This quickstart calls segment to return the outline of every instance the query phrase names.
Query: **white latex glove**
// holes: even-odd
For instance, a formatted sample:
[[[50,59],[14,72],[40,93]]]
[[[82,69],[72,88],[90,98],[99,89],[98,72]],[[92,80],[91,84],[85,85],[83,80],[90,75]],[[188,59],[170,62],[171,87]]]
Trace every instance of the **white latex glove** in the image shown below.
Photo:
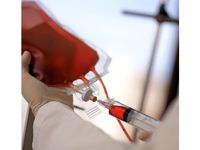
[[[29,104],[35,116],[40,107],[51,101],[57,101],[67,105],[73,109],[73,101],[72,96],[68,96],[62,89],[57,88],[49,87],[29,74],[29,65],[31,60],[31,56],[30,52],[26,51],[25,51],[22,56],[22,94],[26,100]]]

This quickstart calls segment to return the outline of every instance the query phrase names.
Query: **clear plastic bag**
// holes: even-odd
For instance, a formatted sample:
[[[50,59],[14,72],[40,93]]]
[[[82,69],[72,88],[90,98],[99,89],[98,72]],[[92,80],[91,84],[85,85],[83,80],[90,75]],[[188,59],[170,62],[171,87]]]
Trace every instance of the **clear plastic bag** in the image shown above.
[[[36,0],[23,0],[22,3],[22,51],[30,50],[31,48],[33,56],[31,68],[32,69],[31,73],[37,78],[45,83],[50,86],[60,87],[65,88],[67,93],[70,94],[76,92],[69,83],[70,82],[79,90],[83,92],[89,88],[91,88],[94,92],[98,92],[98,88],[94,88],[96,87],[91,85],[98,80],[102,76],[108,73],[108,67],[110,63],[111,59],[102,49],[98,48],[92,44],[87,41],[83,39],[65,25],[66,26],[61,25],[57,19],[53,15],[40,1]],[[60,41],[54,42],[61,37],[64,36],[65,40],[69,40],[73,44],[70,50],[70,43],[66,47],[68,48],[68,52],[62,52],[58,55],[59,51],[52,48],[54,47],[62,45],[62,42],[60,45],[56,45]],[[57,34],[48,34],[53,31],[57,31],[59,37],[56,39]],[[58,56],[53,65],[52,61],[54,56]],[[63,68],[71,68],[68,73],[66,69],[63,73]],[[69,58],[73,60],[66,62],[65,59],[69,59]],[[45,46],[40,43],[44,43],[48,43]],[[94,73],[94,72],[98,73],[98,76]],[[49,55],[51,52],[51,58]],[[50,41],[50,36],[52,36]],[[90,52],[91,58],[89,55]],[[48,45],[52,45],[51,47]],[[59,68],[58,66],[62,66]],[[66,76],[66,80],[64,79]],[[43,31],[48,30],[45,32]],[[97,57],[94,56],[97,55]]]

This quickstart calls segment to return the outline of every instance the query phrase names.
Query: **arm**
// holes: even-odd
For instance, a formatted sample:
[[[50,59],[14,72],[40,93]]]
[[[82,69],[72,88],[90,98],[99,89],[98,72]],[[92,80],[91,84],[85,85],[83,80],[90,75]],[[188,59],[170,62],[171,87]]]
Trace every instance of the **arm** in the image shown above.
[[[73,111],[73,102],[72,97],[65,94],[62,90],[55,88],[51,88],[47,86],[38,80],[33,77],[28,73],[30,60],[30,53],[25,52],[22,57],[22,93],[24,97],[29,104],[35,116],[34,126],[33,149],[36,150],[68,150],[66,149],[75,150],[95,150],[112,150],[110,149],[119,150],[128,150],[132,149],[137,150],[169,150],[178,150],[178,104],[171,110],[159,129],[155,133],[152,138],[149,142],[143,145],[134,145],[122,143],[115,141],[99,129],[90,123],[83,120],[76,115]]]
[[[76,150],[80,149],[84,150],[95,149],[117,149],[126,149],[132,145],[127,144],[123,144],[115,141],[99,129],[91,124],[83,120],[76,115],[73,111],[73,99],[60,89],[56,88],[49,87],[35,78],[29,74],[29,65],[31,58],[30,52],[25,52],[22,56],[22,93],[24,97],[29,104],[35,116],[34,126],[33,128],[34,132],[33,143],[33,150],[64,150],[69,149]]]
[[[66,105],[62,104],[58,102],[50,102],[39,109],[35,119],[34,125],[34,129],[33,148],[35,150],[68,150],[66,149],[75,150],[112,150],[110,149],[117,150],[121,150],[130,149],[131,145],[129,144],[122,143],[115,141],[98,128],[88,122],[83,120],[78,116]]]
[[[61,103],[57,102],[50,102],[39,109],[35,119],[34,127],[33,150],[56,150],[54,149],[62,150],[70,149],[77,150],[110,150],[145,150],[178,150],[178,134],[179,136],[178,129],[178,100],[170,110],[162,123],[161,127],[156,131],[152,137],[147,143],[140,145],[127,144],[118,142],[112,139],[102,131],[90,123],[83,120],[73,112],[71,108]]]

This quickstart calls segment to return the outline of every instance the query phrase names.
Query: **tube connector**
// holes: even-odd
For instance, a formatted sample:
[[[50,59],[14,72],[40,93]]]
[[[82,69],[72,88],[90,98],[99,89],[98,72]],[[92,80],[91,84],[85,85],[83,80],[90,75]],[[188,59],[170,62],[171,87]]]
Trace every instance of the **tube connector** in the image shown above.
[[[93,95],[93,90],[89,89],[85,91],[82,95],[82,100],[86,102],[90,100],[94,102],[95,102],[97,101],[97,97]]]

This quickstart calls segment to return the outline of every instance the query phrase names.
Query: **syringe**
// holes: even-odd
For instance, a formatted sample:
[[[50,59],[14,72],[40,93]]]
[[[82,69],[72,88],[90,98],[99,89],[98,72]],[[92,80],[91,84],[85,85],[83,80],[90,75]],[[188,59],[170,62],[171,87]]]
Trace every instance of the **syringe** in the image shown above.
[[[105,101],[99,100],[98,101],[99,103],[106,108],[109,109],[109,114],[132,125],[135,126],[135,127],[148,132],[150,133],[154,132],[155,128],[156,130],[160,124],[160,121],[153,118],[138,111],[123,104],[115,100],[111,99]]]

